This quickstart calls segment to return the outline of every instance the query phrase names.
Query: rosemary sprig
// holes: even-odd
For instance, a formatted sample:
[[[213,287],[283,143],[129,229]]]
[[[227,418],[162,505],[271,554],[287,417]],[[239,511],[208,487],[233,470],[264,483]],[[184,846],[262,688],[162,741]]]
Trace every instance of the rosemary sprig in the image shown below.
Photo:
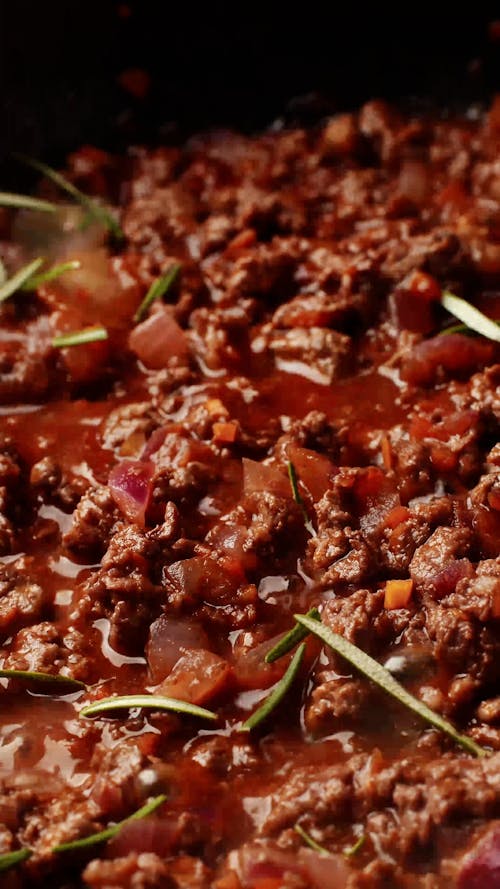
[[[133,317],[134,322],[139,322],[144,318],[153,302],[162,297],[166,294],[176,279],[181,269],[181,265],[177,263],[171,266],[166,273],[153,281]]]
[[[59,674],[51,674],[35,671],[28,671],[12,669],[2,669],[0,671],[0,678],[4,678],[21,681],[38,683],[42,685],[63,686],[67,689],[67,694],[70,688],[75,691],[86,689],[86,685],[81,681]],[[61,687],[61,694],[63,692]]]
[[[330,854],[327,849],[318,843],[302,828],[300,824],[295,824],[294,829],[301,838],[302,838],[306,845],[323,856],[328,856]]]
[[[132,709],[137,708],[141,709],[164,710],[196,717],[212,721],[217,720],[217,716],[214,712],[188,702],[159,695],[145,695],[112,696],[87,705],[80,710],[80,716],[87,717],[95,716],[119,709]]]
[[[158,809],[167,799],[167,795],[163,794],[157,796],[151,800],[134,813],[121,821],[97,833],[71,841],[57,845],[52,850],[53,853],[61,853],[83,849],[106,841],[116,836],[124,825],[132,821],[143,819]]]
[[[309,631],[299,624],[297,622],[294,627],[289,631],[277,642],[273,648],[268,651],[265,657],[266,663],[272,663],[293,649],[298,644],[309,635]],[[320,621],[320,613],[315,606],[307,612],[307,617]]]
[[[328,646],[343,657],[360,672],[394,698],[431,725],[445,733],[466,750],[478,757],[487,756],[487,751],[476,743],[469,737],[458,732],[453,725],[412,695],[379,663],[366,653],[350,642],[324,625],[307,616],[298,614],[294,616],[299,623],[319,638]]]
[[[102,223],[113,235],[118,240],[124,240],[124,234],[120,226],[112,214],[84,193],[60,173],[48,165],[38,160],[29,157],[23,154],[16,154],[15,157],[21,162],[34,169],[53,182],[62,190],[71,196],[74,200],[85,208],[92,217]]]
[[[366,841],[366,834],[361,834],[359,838],[356,840],[352,846],[344,848],[343,853],[345,857],[350,858],[354,857],[361,849],[364,845]]]
[[[316,532],[309,517],[302,497],[298,487],[298,478],[294,464],[288,460],[287,465],[288,474],[294,500],[299,506],[303,515],[305,528],[311,536],[316,536]]]
[[[82,345],[95,342],[108,340],[108,333],[105,327],[97,326],[86,328],[80,331],[73,332],[54,337],[51,345],[55,348],[61,348]]]
[[[296,651],[284,675],[276,685],[271,693],[267,696],[263,702],[241,726],[242,731],[250,731],[254,729],[266,720],[271,713],[280,703],[291,687],[296,677],[301,665],[303,659],[305,648],[304,642]]]
[[[20,289],[27,291],[32,291],[70,271],[81,269],[81,262],[77,260],[57,264],[49,269],[36,275],[31,276],[22,286]]]
[[[470,329],[490,339],[500,343],[500,326],[493,320],[484,315],[480,310],[473,306],[465,300],[446,291],[442,293],[441,302],[444,308],[457,318]]]
[[[51,202],[34,197],[7,192],[0,192],[0,206],[17,209],[25,209],[42,212],[53,213],[57,211],[57,205]]]
[[[36,273],[43,263],[43,259],[39,257],[24,266],[10,278],[5,281],[0,287],[0,303],[6,300],[18,290],[22,288],[25,283]]]
[[[0,855],[0,872],[4,872],[31,857],[32,851],[26,847],[18,850]]]

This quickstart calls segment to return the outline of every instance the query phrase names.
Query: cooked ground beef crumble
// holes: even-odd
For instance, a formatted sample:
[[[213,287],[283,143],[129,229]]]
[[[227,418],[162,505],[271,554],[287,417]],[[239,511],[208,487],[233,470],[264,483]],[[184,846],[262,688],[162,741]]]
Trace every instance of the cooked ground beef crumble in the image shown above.
[[[0,727],[0,854],[28,847],[32,857],[2,874],[2,886],[104,889],[430,889],[500,887],[500,346],[467,330],[441,332],[456,323],[439,302],[445,289],[465,298],[495,320],[500,318],[500,104],[498,99],[482,120],[406,119],[381,102],[370,102],[355,114],[342,114],[313,130],[277,130],[252,138],[223,131],[192,138],[183,148],[133,149],[121,158],[87,146],[69,157],[66,174],[82,191],[113,208],[126,236],[118,245],[78,207],[62,202],[56,214],[0,209],[0,256],[10,274],[39,254],[51,263],[77,258],[82,267],[3,302],[0,341],[0,622],[2,667],[65,676],[86,683],[83,691],[43,695],[35,682],[2,679]],[[319,606],[323,623],[390,668],[409,691],[489,752],[479,760],[421,721],[310,636],[294,688],[264,724],[249,734],[238,729],[286,671],[291,655],[267,665],[265,655],[298,613]],[[138,709],[82,719],[81,706],[108,696],[155,692],[214,710],[214,724],[178,714]],[[125,819],[158,793],[167,799],[153,815],[127,824],[108,842],[58,854],[53,849]],[[177,264],[181,267],[167,292],[136,322],[133,318],[150,284]],[[101,323],[108,340],[54,349],[54,336]],[[40,194],[61,202],[60,192],[45,179]],[[287,472],[293,464],[302,502],[296,502]],[[392,602],[388,589],[405,589],[406,600]],[[329,854],[307,846],[297,826]]]

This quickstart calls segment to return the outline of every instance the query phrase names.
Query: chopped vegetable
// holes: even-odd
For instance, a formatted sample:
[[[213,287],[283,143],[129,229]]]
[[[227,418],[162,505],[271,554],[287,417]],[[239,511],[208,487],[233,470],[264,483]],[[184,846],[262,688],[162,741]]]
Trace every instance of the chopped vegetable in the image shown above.
[[[133,320],[138,323],[144,318],[153,302],[158,299],[164,296],[170,288],[176,279],[182,266],[178,263],[171,266],[169,270],[163,275],[156,279],[149,288],[145,296],[134,315]]]
[[[453,725],[432,710],[412,695],[402,686],[395,679],[384,667],[370,656],[347,640],[324,625],[307,616],[298,614],[294,617],[301,625],[317,636],[327,645],[343,657],[364,675],[397,700],[430,724],[445,733],[466,750],[478,757],[487,756],[487,751],[476,743],[470,738],[457,732]]]
[[[166,795],[161,794],[151,800],[134,813],[116,824],[97,833],[72,841],[55,846],[52,850],[53,853],[60,853],[82,849],[104,842],[116,836],[124,825],[132,821],[143,819],[158,809],[167,799]]]
[[[0,855],[0,872],[4,872],[31,857],[32,851],[26,847],[18,850]]]
[[[366,841],[366,834],[362,834],[351,847],[348,847],[343,850],[343,854],[348,858],[354,857],[361,849],[364,845]]]
[[[238,427],[236,422],[231,421],[229,422],[218,422],[214,423],[212,428],[214,441],[221,443],[233,443],[236,439],[238,431]]]
[[[72,183],[68,179],[45,163],[18,153],[16,156],[18,160],[36,170],[56,184],[62,190],[68,194],[88,211],[90,216],[102,223],[113,235],[117,240],[123,240],[124,234],[120,226],[111,213],[82,192]]]
[[[465,324],[462,323],[450,326],[440,331],[438,335],[442,336],[447,335],[458,333],[462,333],[467,334],[474,335],[475,331],[474,331],[469,327]],[[500,327],[500,321],[491,319],[493,323]]]
[[[312,536],[316,536],[316,532],[310,520],[298,487],[298,480],[294,464],[290,461],[287,462],[287,468],[294,500],[299,506],[303,515],[305,528]]]
[[[6,300],[18,290],[22,288],[25,283],[36,273],[43,263],[43,259],[39,257],[21,268],[18,272],[4,282],[0,287],[0,303]]]
[[[283,636],[270,651],[266,654],[265,659],[266,663],[272,663],[290,651],[305,638],[310,634],[301,624],[296,623],[294,627]],[[307,612],[307,617],[320,621],[320,614],[317,608],[315,607]]]
[[[54,348],[61,348],[80,345],[107,340],[108,336],[107,330],[99,324],[82,330],[57,336],[51,341]]]
[[[317,852],[321,855],[325,856],[330,854],[326,849],[314,840],[299,824],[294,825],[294,829],[307,845],[312,849]]]
[[[411,598],[413,586],[413,582],[410,578],[405,580],[389,580],[386,582],[384,602],[384,607],[389,610],[403,608],[407,607]]]
[[[34,671],[27,671],[12,669],[0,669],[0,678],[4,678],[29,682],[35,682],[45,684],[65,686],[67,690],[73,689],[74,691],[86,689],[85,683],[75,679],[58,674],[53,675],[46,673]]]
[[[139,695],[116,696],[103,699],[87,705],[80,710],[80,716],[87,717],[95,716],[120,709],[142,709],[165,710],[213,721],[217,720],[217,715],[211,711],[193,704],[180,700],[168,697],[156,695]]]
[[[112,496],[117,505],[128,519],[144,527],[146,514],[153,488],[152,482],[155,468],[151,460],[135,460],[129,459],[120,461],[111,471],[107,482]]]
[[[68,272],[80,269],[81,265],[80,261],[74,260],[55,265],[46,271],[31,277],[24,283],[20,289],[28,291],[36,290],[41,286],[55,279]]]
[[[285,673],[281,679],[276,685],[271,693],[250,717],[242,724],[242,731],[249,731],[255,728],[265,721],[271,713],[280,703],[291,687],[296,677],[301,665],[303,659],[305,648],[304,642],[296,651]]]
[[[485,315],[478,309],[463,299],[449,292],[443,292],[441,299],[441,303],[445,309],[455,316],[469,328],[487,338],[500,343],[500,328],[496,322]]]
[[[0,192],[0,206],[18,209],[26,209],[36,211],[52,213],[56,212],[57,208],[56,204],[40,199],[31,196],[27,196],[13,193],[4,192]]]

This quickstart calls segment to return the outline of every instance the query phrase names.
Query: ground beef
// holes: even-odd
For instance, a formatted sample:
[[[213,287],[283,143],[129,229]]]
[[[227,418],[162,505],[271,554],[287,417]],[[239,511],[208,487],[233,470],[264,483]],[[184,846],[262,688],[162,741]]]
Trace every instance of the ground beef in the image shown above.
[[[88,145],[70,156],[66,176],[110,212],[125,234],[121,243],[70,202],[50,214],[2,210],[0,254],[9,276],[39,253],[49,265],[77,257],[81,267],[0,303],[0,604],[2,709],[0,716],[0,855],[26,848],[32,855],[1,874],[9,889],[77,889],[321,889],[474,889],[491,884],[500,815],[500,613],[499,344],[460,327],[439,299],[445,289],[500,318],[498,100],[484,117],[406,116],[376,101],[307,129],[282,125],[255,137],[220,131],[193,137],[183,147],[133,148],[122,158]],[[459,737],[433,727],[311,634],[298,653],[270,654],[298,614],[315,607],[324,626],[382,664],[411,695],[454,725]],[[107,338],[57,349],[55,335],[105,326]],[[110,828],[109,840],[63,852],[53,848]],[[93,715],[84,706],[117,696],[129,699]],[[60,191],[44,180],[40,194],[59,202]]]

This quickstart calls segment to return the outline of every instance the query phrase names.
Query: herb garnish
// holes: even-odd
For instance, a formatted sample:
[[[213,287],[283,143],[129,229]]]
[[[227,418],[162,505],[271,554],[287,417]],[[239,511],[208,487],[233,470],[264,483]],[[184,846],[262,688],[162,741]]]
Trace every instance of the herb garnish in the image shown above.
[[[21,154],[14,155],[18,160],[34,169],[53,182],[62,190],[68,194],[88,211],[90,216],[102,223],[113,235],[118,240],[124,240],[124,234],[119,224],[111,213],[85,194],[61,174],[48,165],[40,161]]]
[[[309,631],[299,624],[297,622],[294,627],[283,636],[265,656],[265,663],[272,663],[290,651],[305,638],[309,635]],[[315,607],[308,611],[306,616],[319,621],[320,619],[320,614],[317,608]]]
[[[241,726],[241,730],[245,731],[249,731],[255,728],[265,721],[270,714],[280,703],[291,687],[296,677],[301,665],[305,649],[305,642],[296,651],[285,673],[261,705]]]
[[[51,345],[55,348],[61,348],[80,345],[107,340],[108,338],[108,333],[105,327],[97,326],[86,328],[80,331],[73,332],[54,337]]]
[[[142,709],[165,710],[197,717],[213,721],[217,720],[217,715],[211,711],[185,701],[164,696],[156,695],[139,695],[115,696],[96,701],[82,708],[79,715],[86,717],[96,716],[111,711],[119,709],[131,709],[138,708]]]
[[[52,213],[56,212],[57,208],[56,204],[35,197],[5,192],[0,192],[0,206],[18,209],[26,209],[36,211]]]
[[[343,853],[345,857],[350,858],[355,856],[361,849],[364,845],[366,841],[366,834],[361,834],[360,836],[351,847],[344,848]]]
[[[458,732],[452,724],[433,711],[429,707],[409,693],[384,667],[365,652],[347,640],[324,625],[307,616],[298,614],[294,616],[299,623],[322,640],[327,645],[343,657],[365,676],[413,712],[433,726],[445,733],[466,750],[478,757],[487,756],[487,751],[476,743],[469,737]]]
[[[131,815],[114,825],[94,834],[65,843],[59,844],[52,849],[52,853],[62,853],[86,848],[90,846],[104,842],[116,836],[124,825],[132,821],[143,819],[158,809],[167,799],[167,795],[163,794],[154,798]]]
[[[5,281],[0,287],[0,303],[6,300],[19,289],[36,273],[43,263],[43,259],[39,257],[24,266],[10,278]]]
[[[500,328],[496,322],[485,315],[478,309],[463,299],[445,291],[442,295],[441,300],[443,307],[457,318],[470,329],[489,339],[500,342]]]
[[[23,848],[18,850],[0,855],[0,872],[3,872],[28,859],[33,854],[31,850],[27,848]]]
[[[295,824],[294,829],[297,833],[309,847],[323,856],[328,856],[330,854],[327,849],[322,846],[313,839],[299,824]]]
[[[316,536],[316,532],[310,520],[298,487],[298,480],[296,470],[294,464],[288,460],[287,465],[288,474],[294,500],[299,506],[303,515],[305,528],[311,536]]]
[[[181,268],[180,264],[176,263],[163,275],[153,281],[133,317],[134,322],[138,322],[143,319],[152,303],[166,294],[176,279]]]
[[[31,276],[22,286],[20,289],[27,291],[32,291],[70,271],[81,269],[81,262],[77,260],[73,260],[55,265],[46,271],[39,274]]]
[[[29,682],[34,682],[42,684],[46,684],[64,686],[68,689],[73,688],[74,691],[86,689],[86,685],[81,681],[59,674],[51,674],[35,671],[28,671],[12,669],[0,669],[0,678],[4,678]]]

